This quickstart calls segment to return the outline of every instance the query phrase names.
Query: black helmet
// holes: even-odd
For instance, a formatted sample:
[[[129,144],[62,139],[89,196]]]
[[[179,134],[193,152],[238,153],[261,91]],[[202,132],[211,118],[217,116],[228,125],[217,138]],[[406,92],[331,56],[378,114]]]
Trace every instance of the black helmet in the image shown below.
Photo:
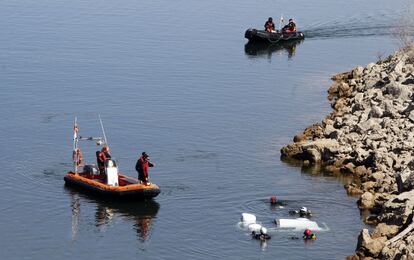
[[[272,22],[273,18],[271,16],[270,18],[269,16],[268,21]]]

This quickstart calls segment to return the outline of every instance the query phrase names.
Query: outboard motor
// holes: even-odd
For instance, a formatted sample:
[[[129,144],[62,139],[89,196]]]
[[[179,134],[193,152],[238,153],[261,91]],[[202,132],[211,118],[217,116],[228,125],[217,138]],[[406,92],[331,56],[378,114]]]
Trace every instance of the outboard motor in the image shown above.
[[[107,184],[110,186],[119,186],[118,179],[118,169],[116,164],[114,160],[110,159],[105,162],[105,171],[107,178]]]
[[[93,175],[95,176],[100,174],[99,171],[99,169],[94,165],[85,165],[83,168],[83,173],[86,174]]]

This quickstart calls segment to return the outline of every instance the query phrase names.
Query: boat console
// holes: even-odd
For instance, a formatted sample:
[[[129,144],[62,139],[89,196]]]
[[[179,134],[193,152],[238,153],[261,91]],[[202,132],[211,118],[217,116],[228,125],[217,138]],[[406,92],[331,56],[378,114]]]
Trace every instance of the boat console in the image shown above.
[[[115,161],[111,159],[110,159],[105,162],[105,171],[107,178],[107,184],[110,186],[119,186],[118,175],[118,169]]]

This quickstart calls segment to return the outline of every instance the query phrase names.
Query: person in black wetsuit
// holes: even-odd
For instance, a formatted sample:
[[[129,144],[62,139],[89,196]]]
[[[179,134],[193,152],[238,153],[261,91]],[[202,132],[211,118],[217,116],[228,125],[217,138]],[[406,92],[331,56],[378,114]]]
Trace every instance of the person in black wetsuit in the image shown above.
[[[303,237],[303,239],[308,240],[316,240],[316,235],[312,233],[310,229],[306,229],[304,232]]]
[[[271,17],[269,17],[264,26],[266,31],[269,32],[275,32],[275,26],[273,22],[273,18]]]
[[[287,25],[283,27],[282,31],[286,33],[292,32],[296,32],[296,25],[294,21],[292,20],[294,19],[289,19],[289,23]]]
[[[285,202],[278,200],[278,198],[274,195],[270,197],[270,202],[271,206],[286,206],[286,202]]]
[[[256,233],[254,230],[252,233],[252,237],[259,240],[263,241],[271,239],[270,235],[267,234],[267,229],[264,227],[263,227],[260,229],[260,233]]]
[[[295,210],[289,211],[289,214],[292,215],[299,215],[301,217],[310,217],[312,216],[312,212],[305,207],[301,207],[300,210]]]

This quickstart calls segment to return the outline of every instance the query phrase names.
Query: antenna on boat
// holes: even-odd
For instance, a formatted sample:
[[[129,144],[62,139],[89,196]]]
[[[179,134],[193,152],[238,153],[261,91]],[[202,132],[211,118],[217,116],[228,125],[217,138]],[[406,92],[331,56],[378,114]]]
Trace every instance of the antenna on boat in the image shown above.
[[[108,146],[108,144],[105,132],[103,125],[103,122],[102,122],[100,114],[98,114],[99,119],[103,135],[105,143],[105,146]]]
[[[283,15],[282,13],[279,21],[279,30],[283,29],[282,28],[282,25],[284,21],[283,16]]]

